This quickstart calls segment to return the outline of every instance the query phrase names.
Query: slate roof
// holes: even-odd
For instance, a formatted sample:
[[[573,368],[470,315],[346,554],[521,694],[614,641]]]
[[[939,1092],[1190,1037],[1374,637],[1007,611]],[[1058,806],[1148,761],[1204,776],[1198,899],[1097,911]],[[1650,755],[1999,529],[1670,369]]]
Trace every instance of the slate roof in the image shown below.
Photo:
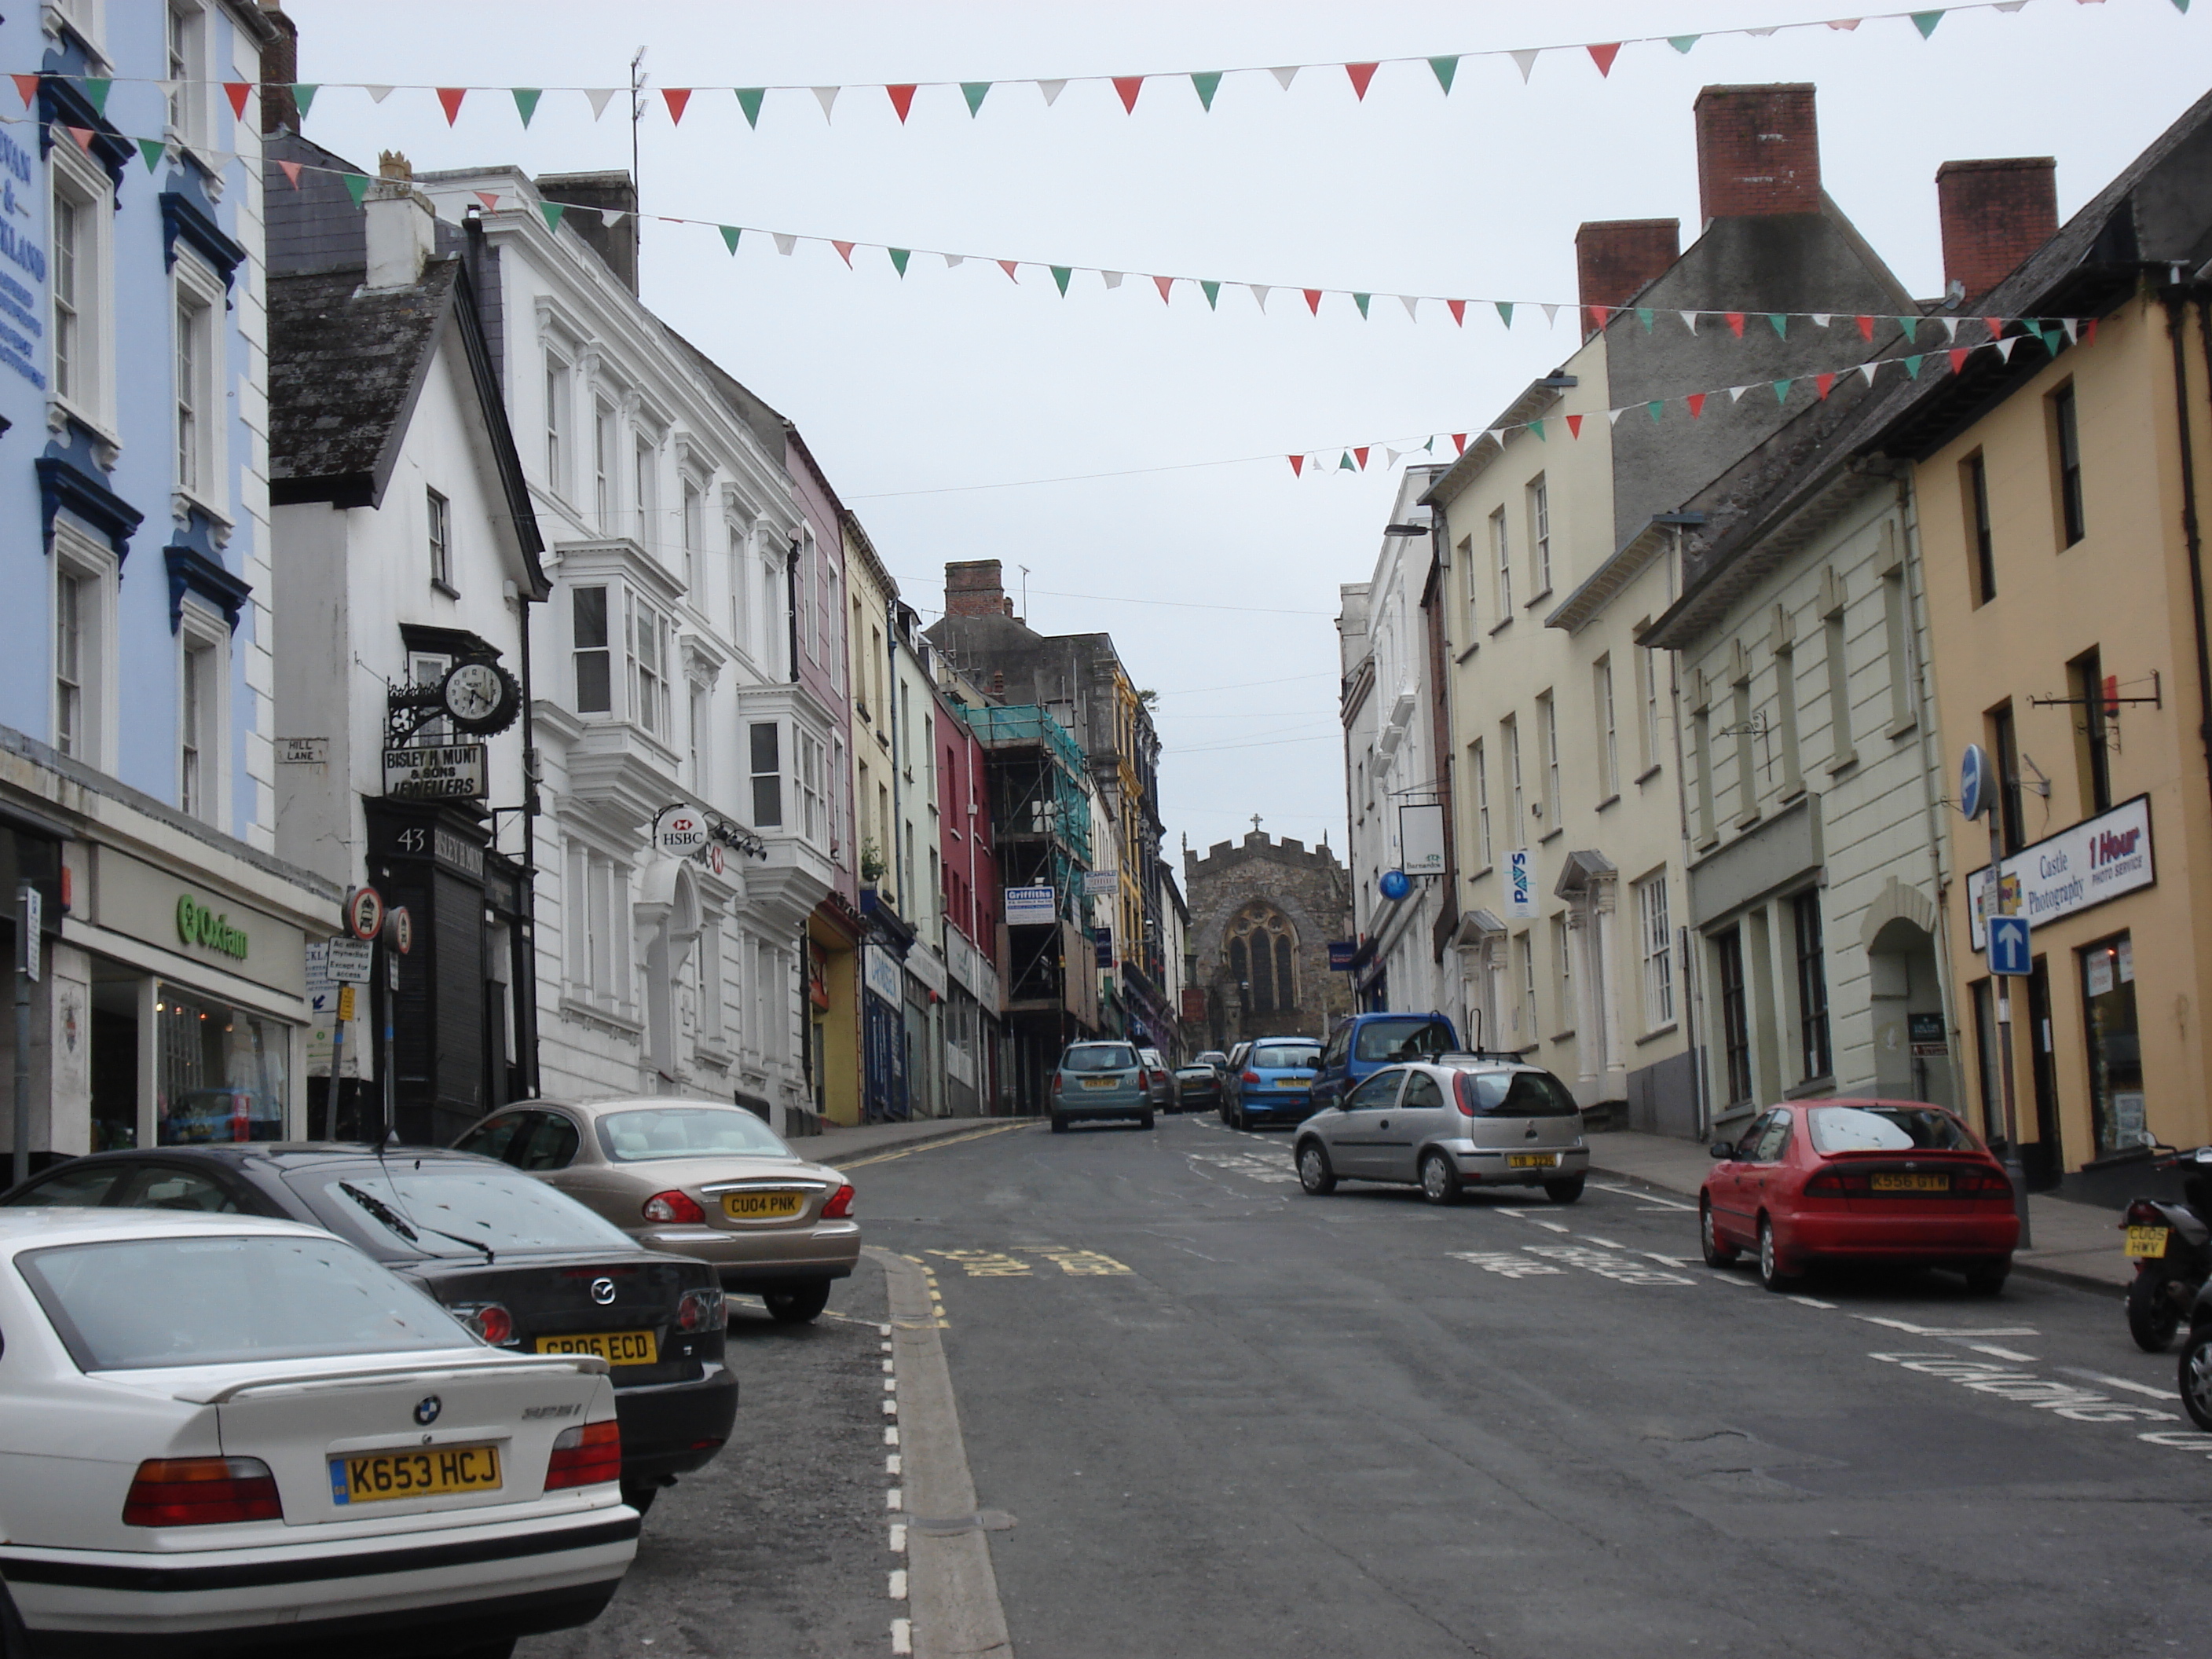
[[[446,258],[428,262],[420,282],[410,288],[362,293],[361,268],[269,276],[271,499],[278,504],[322,500],[341,507],[378,506],[443,331],[453,313],[461,261]]]

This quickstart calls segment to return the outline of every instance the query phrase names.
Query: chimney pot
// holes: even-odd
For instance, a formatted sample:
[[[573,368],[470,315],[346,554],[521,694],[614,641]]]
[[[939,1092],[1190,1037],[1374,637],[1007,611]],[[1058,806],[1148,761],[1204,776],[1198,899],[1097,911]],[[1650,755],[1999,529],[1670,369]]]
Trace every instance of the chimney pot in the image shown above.
[[[1617,308],[1674,263],[1680,254],[1680,222],[1676,218],[1587,222],[1579,227],[1576,239],[1579,302],[1584,308],[1584,334],[1596,331],[1589,326],[1587,307]]]
[[[1012,616],[1012,605],[1003,591],[1000,560],[991,559],[947,562],[945,567],[946,615],[953,617]]]
[[[1747,86],[1710,86],[1694,101],[1701,210],[1705,222],[1722,217],[1816,213],[1823,209],[1814,86],[1807,82]]]
[[[435,222],[433,207],[428,198],[414,187],[411,167],[403,154],[388,150],[380,155],[378,178],[368,186],[363,204],[367,259],[366,286],[372,289],[411,287],[419,282],[423,266],[434,246]]]
[[[1946,283],[1960,285],[1962,307],[1972,307],[2055,234],[2058,225],[2053,157],[2030,157],[1947,161],[1937,169],[1936,179]]]

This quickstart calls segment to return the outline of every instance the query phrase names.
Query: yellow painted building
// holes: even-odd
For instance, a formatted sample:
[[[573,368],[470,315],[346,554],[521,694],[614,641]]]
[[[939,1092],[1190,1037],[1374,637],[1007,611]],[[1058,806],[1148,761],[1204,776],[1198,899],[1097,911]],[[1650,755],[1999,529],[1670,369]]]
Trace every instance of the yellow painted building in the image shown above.
[[[1998,1004],[2009,988],[2019,1133],[2031,1183],[2108,1200],[2142,1178],[2139,1162],[2113,1159],[2148,1137],[2188,1147],[2212,1138],[2204,1021],[2212,1004],[2212,678],[2200,535],[2191,519],[2212,484],[2212,356],[2203,254],[2212,227],[2212,99],[2208,97],[1959,324],[1960,345],[1988,340],[1984,316],[1999,319],[2010,348],[1973,350],[1956,373],[1931,355],[1936,379],[1894,400],[1869,450],[1911,463],[1944,762],[1954,793],[1961,750],[1979,743],[1993,761],[1996,829],[2032,928],[2033,975],[1999,982],[1988,975],[1975,908],[1990,863],[1987,825],[1947,812],[1960,874],[1942,895],[1972,1110],[1990,1135],[2002,1135]]]

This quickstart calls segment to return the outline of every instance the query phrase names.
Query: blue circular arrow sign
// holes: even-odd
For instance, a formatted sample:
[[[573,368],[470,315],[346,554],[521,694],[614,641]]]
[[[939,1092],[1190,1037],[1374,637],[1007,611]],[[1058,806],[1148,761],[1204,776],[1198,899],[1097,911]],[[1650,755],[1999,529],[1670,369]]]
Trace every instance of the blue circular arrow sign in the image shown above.
[[[1960,809],[1970,820],[1977,818],[1993,804],[1990,791],[1989,759],[1986,752],[1979,744],[1968,744],[1964,751],[1960,769]]]
[[[1401,870],[1394,869],[1384,872],[1379,878],[1378,888],[1382,896],[1394,902],[1403,900],[1412,890],[1411,878]]]

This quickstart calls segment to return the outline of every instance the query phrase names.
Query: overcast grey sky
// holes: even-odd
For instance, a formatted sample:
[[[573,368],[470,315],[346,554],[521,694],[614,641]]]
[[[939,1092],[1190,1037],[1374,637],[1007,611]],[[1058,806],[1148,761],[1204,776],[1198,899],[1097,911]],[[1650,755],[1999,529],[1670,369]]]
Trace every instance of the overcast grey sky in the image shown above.
[[[1707,82],[1815,82],[1826,189],[1915,293],[1942,289],[1933,174],[1947,158],[2054,155],[2063,213],[2071,214],[2212,82],[2212,3],[2185,16],[2168,0],[2048,0],[1947,16],[1927,40],[1908,20],[1625,48],[1607,79],[1581,51],[1543,56],[1526,82],[1508,58],[1464,62],[1449,98],[1424,64],[1385,64],[1360,102],[1340,69],[1228,76],[1206,114],[1187,80],[1149,82],[1129,115],[1107,83],[1075,82],[1049,108],[1034,85],[998,85],[973,118],[954,88],[924,88],[902,127],[879,83],[1166,72],[1478,52],[1848,16],[1847,5],[1682,0],[1446,4],[1409,0],[1037,3],[730,3],[293,0],[306,82],[617,87],[641,45],[653,86],[854,83],[829,122],[807,91],[770,92],[755,131],[727,91],[697,95],[676,126],[656,100],[641,126],[643,210],[817,236],[1131,271],[1118,291],[1079,272],[1063,299],[1046,271],[915,257],[902,281],[881,252],[742,242],[734,258],[712,229],[644,222],[645,301],[796,422],[917,608],[934,617],[945,561],[991,556],[1029,568],[1029,620],[1045,632],[1109,628],[1137,683],[1158,690],[1168,848],[1231,838],[1258,811],[1272,831],[1343,846],[1344,782],[1335,709],[1337,585],[1368,576],[1394,484],[1376,453],[1367,474],[1294,482],[1285,453],[1486,426],[1526,383],[1571,352],[1574,319],[1469,311],[1466,325],[1379,299],[1366,322],[1342,299],[1309,316],[1298,286],[1573,302],[1573,231],[1583,220],[1673,216],[1698,227],[1691,100]],[[596,123],[579,94],[549,91],[526,132],[506,95],[471,94],[451,131],[430,91],[331,91],[314,102],[307,134],[372,171],[379,149],[402,149],[420,168],[511,162],[535,173],[629,166],[631,135],[618,97]],[[1224,288],[1216,313],[1188,283],[1164,307],[1148,273],[1279,284],[1262,314],[1249,292]],[[986,489],[1015,481],[1166,467],[1088,481]]]

